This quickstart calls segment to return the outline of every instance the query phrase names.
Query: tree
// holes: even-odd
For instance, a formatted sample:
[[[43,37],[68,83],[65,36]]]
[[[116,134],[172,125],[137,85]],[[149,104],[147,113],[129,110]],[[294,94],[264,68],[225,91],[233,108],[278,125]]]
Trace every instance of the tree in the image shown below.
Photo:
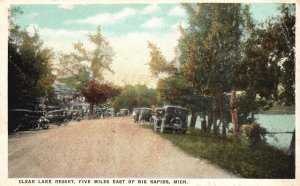
[[[23,108],[34,109],[37,105],[37,99],[42,97],[50,99],[53,94],[53,90],[52,85],[55,79],[54,75],[52,73],[52,64],[53,54],[52,49],[43,47],[43,43],[40,39],[38,32],[33,33],[29,33],[24,29],[22,29],[14,23],[14,17],[23,12],[19,8],[12,8],[11,13],[8,43],[8,95],[9,109],[18,108]]]
[[[150,59],[149,63],[151,74],[155,77],[159,77],[159,80],[157,84],[158,101],[170,104],[179,105],[189,108],[191,110],[191,114],[190,127],[195,129],[197,115],[196,113],[201,107],[201,111],[204,111],[203,104],[206,103],[204,98],[198,96],[194,96],[195,92],[193,88],[187,80],[183,77],[179,67],[180,67],[179,60],[179,49],[177,46],[175,49],[175,56],[173,60],[167,61],[159,49],[154,43],[148,42],[148,47],[150,50]],[[181,27],[181,31],[183,31]]]
[[[118,110],[121,108],[127,108],[131,110],[134,108],[139,107],[152,107],[153,105],[157,105],[156,91],[154,89],[148,88],[144,85],[134,85],[136,86],[131,85],[127,85],[123,87],[122,88],[119,95],[115,97],[113,101],[112,102],[113,107],[117,109]]]
[[[240,61],[240,42],[242,33],[241,28],[242,19],[241,12],[241,4],[207,4],[206,3],[193,5],[189,4],[183,4],[189,15],[189,26],[184,35],[182,36],[180,45],[182,69],[183,75],[193,86],[199,93],[212,96],[213,112],[213,131],[217,130],[216,126],[217,117],[216,112],[217,108],[217,97],[221,97],[223,100],[223,93],[235,89],[233,72],[234,68]],[[226,133],[226,128],[224,109],[221,109],[222,115],[222,132],[224,136]]]
[[[105,39],[101,33],[101,28],[98,26],[95,34],[88,35],[89,41],[94,45],[94,49],[90,51],[85,48],[83,44],[79,41],[73,45],[75,51],[71,53],[65,54],[61,54],[59,60],[59,64],[57,69],[58,75],[58,80],[68,86],[77,90],[80,90],[85,82],[90,79],[100,81],[104,80],[104,73],[108,71],[109,72],[113,72],[111,68],[114,53],[112,48],[109,43],[109,41]]]
[[[90,75],[89,68],[86,64],[83,64],[77,61],[77,59],[71,54],[61,54],[59,57],[59,67],[55,69],[58,73],[58,81],[63,84],[72,89],[78,91],[82,89],[84,85],[84,83],[88,81],[90,79]]]
[[[172,74],[176,72],[175,64],[173,60],[173,62],[168,62],[159,49],[154,43],[148,41],[148,47],[150,51],[150,61],[148,62],[152,76],[157,77],[161,74]]]
[[[86,82],[81,92],[82,94],[87,100],[90,104],[90,110],[93,116],[94,114],[94,107],[96,104],[100,104],[106,102],[107,98],[111,98],[117,95],[119,91],[118,89],[109,84],[101,84],[97,81],[95,80],[91,80]]]
[[[193,87],[190,85],[184,77],[178,74],[177,75],[173,75],[162,79],[158,82],[157,87],[157,92],[159,101],[162,102],[169,104],[176,105],[181,105],[181,106],[189,108],[191,111],[190,129],[191,128],[195,128],[197,115],[196,113],[199,111],[206,113],[210,111],[211,110],[210,103],[210,98],[197,95],[194,91]],[[205,113],[204,116],[205,118]]]
[[[278,59],[282,64],[282,69],[283,73],[280,79],[280,83],[283,87],[283,91],[279,95],[279,99],[286,105],[295,105],[295,4],[283,4],[281,7],[281,11],[282,15],[279,19],[279,21],[275,24],[274,29],[278,31],[276,32],[281,34],[276,38],[284,38],[279,41],[277,53]]]
[[[240,64],[236,71],[236,83],[240,89],[245,90],[243,97],[239,98],[240,105],[238,106],[242,109],[242,113],[246,116],[251,112],[253,118],[253,112],[257,112],[260,107],[269,108],[271,107],[273,102],[277,101],[282,102],[287,105],[294,105],[295,94],[294,90],[295,86],[295,9],[294,5],[290,5],[282,4],[280,8],[282,12],[280,16],[269,20],[260,27],[256,27],[253,21],[249,15],[247,15],[247,36],[248,36],[242,46],[243,50],[241,63]],[[252,103],[245,108],[243,106],[244,102]]]

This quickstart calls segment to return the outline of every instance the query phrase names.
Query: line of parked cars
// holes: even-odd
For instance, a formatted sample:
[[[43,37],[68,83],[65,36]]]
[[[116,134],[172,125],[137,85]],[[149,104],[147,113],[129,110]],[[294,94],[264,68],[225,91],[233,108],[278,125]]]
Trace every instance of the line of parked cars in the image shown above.
[[[24,129],[28,129],[37,130],[41,128],[48,129],[50,124],[54,124],[60,126],[61,124],[68,125],[71,120],[79,121],[83,119],[90,119],[89,103],[72,103],[68,107],[64,108],[53,106],[48,106],[45,110],[41,111],[35,111],[23,109],[15,109],[9,111],[9,132],[13,132]],[[154,111],[150,108],[145,107],[139,108],[134,108],[132,114],[134,122],[138,123],[142,122],[143,123],[148,122],[153,125],[154,131],[159,131],[163,133],[167,130],[171,131],[176,132],[186,133],[187,129],[188,117],[188,110],[185,108],[177,106],[165,106],[161,108],[156,108]],[[102,108],[98,107],[95,111],[95,118],[101,118],[119,116],[117,117],[125,116],[129,116],[129,109],[121,109],[115,114],[114,108]]]
[[[185,108],[177,106],[172,106],[168,105],[170,106],[165,106],[161,108],[156,108],[154,111],[150,108],[134,108],[133,111],[132,115],[135,123],[144,122],[148,122],[153,125],[154,132],[159,131],[163,133],[166,131],[171,131],[175,133],[186,133],[188,126],[188,110]]]
[[[15,132],[19,130],[29,130],[27,129],[37,130],[41,128],[48,129],[50,124],[54,124],[60,126],[61,124],[68,125],[71,120],[81,121],[79,120],[89,118],[90,113],[89,110],[89,103],[73,103],[64,108],[56,106],[48,106],[42,111],[36,111],[25,109],[15,109],[9,110],[9,123],[8,127],[9,133]]]

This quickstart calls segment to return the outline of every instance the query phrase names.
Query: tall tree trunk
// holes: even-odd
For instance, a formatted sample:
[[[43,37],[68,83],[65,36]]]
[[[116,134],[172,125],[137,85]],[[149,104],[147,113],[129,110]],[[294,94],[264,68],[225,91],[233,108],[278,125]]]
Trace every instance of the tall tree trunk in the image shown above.
[[[212,111],[209,111],[208,114],[208,122],[207,131],[210,132],[211,131],[212,123],[213,123],[212,120],[213,115]]]
[[[217,131],[217,102],[215,94],[212,98],[213,115],[213,132],[216,133]]]
[[[94,114],[94,104],[92,103],[90,103],[90,114],[93,118]]]
[[[197,115],[195,111],[192,111],[191,116],[190,124],[190,128],[193,130],[195,128]]]
[[[238,126],[238,122],[237,109],[235,107],[235,103],[236,91],[234,90],[231,91],[230,104],[231,113],[233,128],[233,134],[237,139],[238,137],[239,128]]]
[[[225,111],[224,96],[223,94],[220,94],[220,99],[221,109],[222,125],[222,134],[224,138],[226,135],[226,124]]]
[[[201,121],[201,128],[204,132],[205,131],[207,130],[206,119],[206,112],[204,112],[202,113],[203,119],[203,121]]]

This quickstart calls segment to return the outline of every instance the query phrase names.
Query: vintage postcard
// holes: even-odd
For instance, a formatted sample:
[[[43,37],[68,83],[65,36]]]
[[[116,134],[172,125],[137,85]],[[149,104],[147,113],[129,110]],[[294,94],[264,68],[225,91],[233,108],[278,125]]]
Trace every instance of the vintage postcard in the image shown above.
[[[61,1],[57,0],[35,1],[4,1],[1,4],[1,91],[1,152],[0,185],[200,185],[297,185],[296,154],[297,137],[296,98],[296,48],[297,12],[299,7],[296,1],[167,1]]]

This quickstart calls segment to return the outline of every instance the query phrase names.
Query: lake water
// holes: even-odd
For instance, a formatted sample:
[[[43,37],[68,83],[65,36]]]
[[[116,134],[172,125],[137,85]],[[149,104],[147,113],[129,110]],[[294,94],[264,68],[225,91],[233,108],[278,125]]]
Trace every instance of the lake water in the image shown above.
[[[267,114],[269,115],[262,114],[258,114],[254,116],[257,120],[257,121],[262,127],[266,128],[268,132],[293,132],[295,128],[295,115],[293,114],[285,114],[275,115]],[[269,135],[269,134],[266,135],[267,143],[280,149],[286,150],[288,149],[291,142],[292,137],[292,133],[280,133],[278,134]],[[196,124],[196,128],[201,128],[201,120],[198,116]],[[231,122],[228,129],[232,128]]]

